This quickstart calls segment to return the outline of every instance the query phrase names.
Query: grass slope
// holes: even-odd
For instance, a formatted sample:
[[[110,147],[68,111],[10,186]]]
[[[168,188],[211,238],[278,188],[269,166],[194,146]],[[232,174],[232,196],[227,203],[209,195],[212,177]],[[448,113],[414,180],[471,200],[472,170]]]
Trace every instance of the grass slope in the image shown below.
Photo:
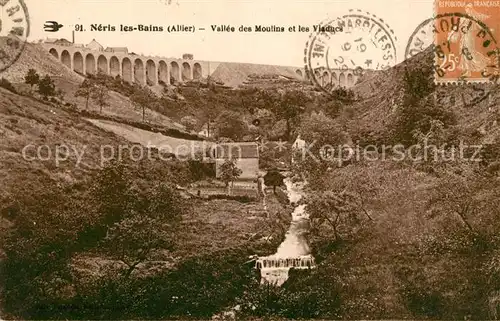
[[[12,193],[14,194],[28,192],[31,186],[41,184],[54,184],[72,182],[84,177],[100,164],[100,146],[106,144],[112,145],[125,144],[127,141],[88,124],[85,120],[74,114],[50,105],[44,104],[30,98],[14,94],[0,87],[0,182],[0,194],[4,196]],[[57,145],[63,145],[74,148],[83,154],[80,166],[76,166],[77,157],[75,153],[71,151],[69,159],[57,165],[55,161],[55,153]],[[29,145],[37,146],[27,150],[31,158],[36,151],[39,146],[43,160],[31,161],[23,157],[23,148]]]

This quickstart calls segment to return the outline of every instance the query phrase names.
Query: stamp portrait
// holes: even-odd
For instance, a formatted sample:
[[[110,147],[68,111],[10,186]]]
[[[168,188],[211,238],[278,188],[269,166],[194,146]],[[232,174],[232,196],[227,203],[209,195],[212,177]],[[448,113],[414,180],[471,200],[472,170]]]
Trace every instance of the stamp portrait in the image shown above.
[[[500,7],[497,2],[466,0],[468,1],[436,1],[434,7],[434,17],[424,21],[414,31],[407,45],[405,58],[409,58],[424,50],[431,45],[435,53],[435,83],[450,83],[463,82],[480,83],[496,82],[498,75],[498,38],[500,34]]]
[[[459,30],[452,29],[447,32],[440,32],[435,35],[435,44],[446,43],[449,47],[449,54],[442,57],[438,57],[438,64],[448,70],[442,78],[441,76],[442,81],[455,80],[463,77],[471,81],[486,81],[490,80],[492,69],[498,69],[496,49],[497,49],[497,40],[500,35],[500,6],[496,5],[490,6],[491,1],[436,1],[435,10],[436,15],[448,15],[452,12],[455,17],[461,14],[465,15],[457,27]],[[454,52],[456,57],[451,57]]]

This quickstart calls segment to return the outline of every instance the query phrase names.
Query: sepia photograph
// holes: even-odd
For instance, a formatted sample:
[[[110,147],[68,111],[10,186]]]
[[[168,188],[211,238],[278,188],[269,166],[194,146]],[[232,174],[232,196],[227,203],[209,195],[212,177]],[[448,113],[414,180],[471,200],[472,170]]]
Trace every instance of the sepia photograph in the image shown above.
[[[0,0],[0,320],[276,320],[500,320],[500,14],[500,1],[395,0]]]

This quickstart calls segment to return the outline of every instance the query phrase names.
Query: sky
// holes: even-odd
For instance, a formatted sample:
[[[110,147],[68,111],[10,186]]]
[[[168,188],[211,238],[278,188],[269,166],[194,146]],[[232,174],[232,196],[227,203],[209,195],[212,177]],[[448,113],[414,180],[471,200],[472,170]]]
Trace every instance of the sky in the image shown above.
[[[418,24],[433,15],[433,0],[344,0],[326,0],[320,1],[308,0],[246,0],[242,1],[220,0],[31,0],[25,0],[30,16],[31,28],[29,40],[52,38],[64,38],[71,40],[72,31],[76,24],[83,24],[87,31],[83,32],[75,32],[75,42],[86,44],[95,39],[104,46],[118,47],[123,46],[138,54],[168,57],[181,57],[183,53],[192,53],[195,59],[213,61],[254,63],[293,66],[303,66],[305,44],[309,37],[309,32],[259,33],[225,32],[217,33],[211,31],[210,25],[233,25],[237,30],[240,25],[254,26],[260,24],[264,25],[295,26],[312,26],[327,18],[334,18],[345,13],[350,9],[361,9],[382,18],[394,31],[397,38],[398,60],[402,62],[407,41]],[[143,32],[119,32],[119,24],[128,25],[138,24],[166,26],[178,24],[194,25],[196,29],[205,27],[205,31],[197,30],[193,33]],[[43,31],[44,21],[54,20],[65,26],[57,33]],[[90,32],[90,24],[114,25],[118,28],[116,32]]]

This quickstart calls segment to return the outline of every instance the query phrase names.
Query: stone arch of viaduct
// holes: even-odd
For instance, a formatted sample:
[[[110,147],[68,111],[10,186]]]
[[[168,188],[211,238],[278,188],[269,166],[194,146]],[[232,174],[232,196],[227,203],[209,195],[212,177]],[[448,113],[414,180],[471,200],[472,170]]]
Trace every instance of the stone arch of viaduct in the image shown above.
[[[119,76],[126,81],[133,82],[143,85],[155,86],[161,83],[170,84],[198,79],[208,76],[208,62],[204,61],[154,57],[129,54],[117,52],[95,51],[84,48],[67,46],[45,45],[46,49],[56,58],[69,68],[81,74],[95,74],[100,70],[106,74],[114,77]]]
[[[315,77],[321,86],[325,86],[330,83],[334,87],[344,87],[348,88],[353,87],[356,83],[359,77],[355,75],[354,70],[348,69],[344,70],[338,69],[325,70],[324,68],[314,70]],[[305,79],[309,79],[308,73],[303,69],[296,69],[295,72],[298,77]]]

